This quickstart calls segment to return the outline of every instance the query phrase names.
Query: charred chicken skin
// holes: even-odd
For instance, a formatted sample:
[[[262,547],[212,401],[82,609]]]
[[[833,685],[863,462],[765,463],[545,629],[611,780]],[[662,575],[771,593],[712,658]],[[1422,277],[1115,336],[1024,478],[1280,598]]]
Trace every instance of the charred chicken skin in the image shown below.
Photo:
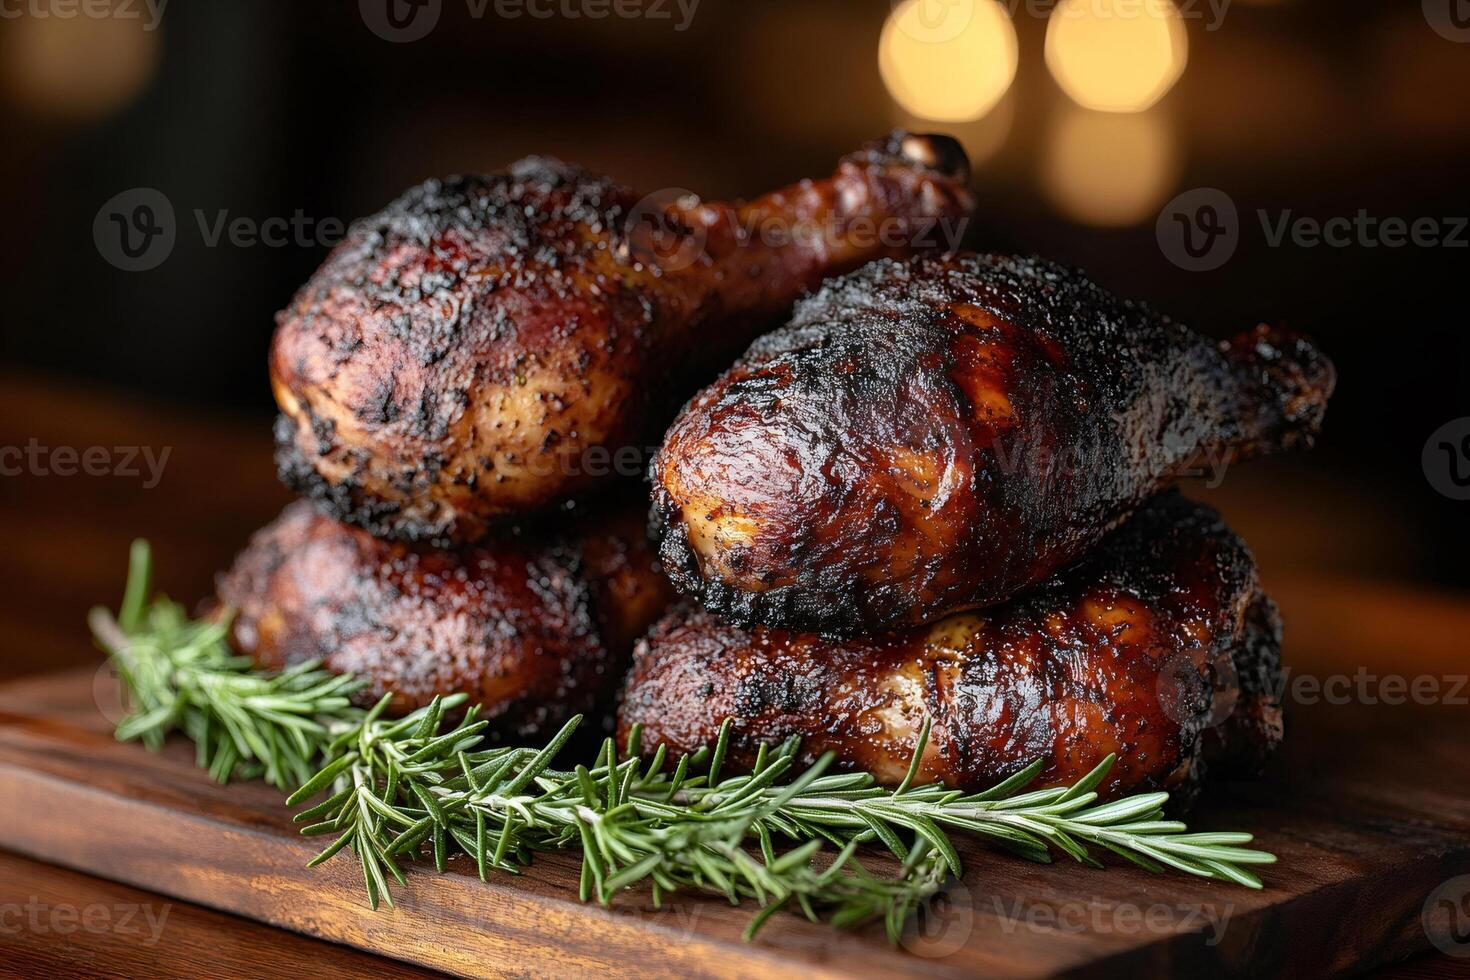
[[[926,717],[933,725],[917,778],[970,791],[983,790],[1039,759],[1045,763],[1038,785],[1070,785],[1114,752],[1118,758],[1100,792],[1109,797],[1163,788],[1188,799],[1207,763],[1238,771],[1258,768],[1281,738],[1279,626],[1274,607],[1259,589],[1254,559],[1212,510],[1169,493],[1142,509],[1077,566],[1025,596],[989,610],[956,614],[929,626],[847,641],[759,627],[747,630],[686,604],[667,614],[638,646],[619,716],[620,740],[638,723],[645,752],[665,744],[673,757],[713,742],[724,718],[733,718],[730,764],[751,767],[758,745],[800,736],[805,764],[830,750],[847,769],[871,772],[886,785],[902,781]]]
[[[1139,304],[1115,297],[1076,271],[1039,259],[969,254],[880,261],[830,283],[797,306],[791,324],[755,342],[736,365],[684,407],[654,461],[654,518],[664,567],[680,590],[735,623],[856,636],[930,622],[950,613],[1005,601],[1073,563],[1137,507],[1193,466],[1233,461],[1312,442],[1336,378],[1331,364],[1306,338],[1262,326],[1218,345]]]
[[[429,181],[354,227],[278,318],[269,367],[279,408],[277,461],[283,481],[331,514],[387,538],[442,542],[476,540],[496,518],[558,503],[610,473],[609,453],[640,449],[660,432],[679,400],[723,366],[821,279],[877,258],[955,242],[972,208],[967,159],[953,139],[897,132],[844,159],[831,178],[804,181],[746,203],[701,202],[689,196],[659,201],[555,160],[527,158],[501,174]]]
[[[634,641],[673,597],[645,540],[641,509],[626,508],[592,534],[549,541],[532,534],[448,550],[384,542],[318,513],[309,503],[298,501],[255,537],[218,584],[219,600],[236,611],[231,642],[266,669],[318,658],[333,672],[352,672],[370,681],[361,698],[370,703],[393,691],[392,712],[403,713],[429,702],[436,694],[465,693],[481,704],[499,733],[526,737],[548,733],[573,713],[611,701]]]

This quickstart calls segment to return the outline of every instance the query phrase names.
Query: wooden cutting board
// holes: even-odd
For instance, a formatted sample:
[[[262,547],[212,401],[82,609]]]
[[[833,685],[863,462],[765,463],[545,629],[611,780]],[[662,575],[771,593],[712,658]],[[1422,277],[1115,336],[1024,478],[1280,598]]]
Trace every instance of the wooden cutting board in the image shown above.
[[[1260,976],[1279,971],[1299,976],[1354,970],[1430,948],[1426,926],[1443,934],[1451,906],[1425,902],[1443,882],[1470,872],[1470,759],[1464,708],[1317,707],[1294,712],[1286,748],[1263,782],[1215,787],[1190,816],[1196,829],[1247,829],[1279,857],[1262,892],[1175,875],[1156,876],[1122,865],[1099,871],[1067,863],[1036,865],[976,846],[962,846],[967,872],[935,910],[892,949],[877,927],[844,934],[790,915],[776,916],[753,945],[739,938],[750,911],[698,896],[677,896],[655,911],[641,892],[629,893],[608,910],[576,901],[577,859],[548,854],[522,876],[479,881],[464,862],[442,875],[415,868],[394,909],[368,910],[355,862],[344,856],[308,872],[314,843],[297,837],[278,794],[261,783],[215,786],[193,764],[189,745],[179,743],[158,754],[112,740],[107,716],[117,696],[106,673],[75,671],[0,685],[0,819],[5,847],[25,855],[397,959],[465,975],[892,976],[1005,976],[1157,974]]]

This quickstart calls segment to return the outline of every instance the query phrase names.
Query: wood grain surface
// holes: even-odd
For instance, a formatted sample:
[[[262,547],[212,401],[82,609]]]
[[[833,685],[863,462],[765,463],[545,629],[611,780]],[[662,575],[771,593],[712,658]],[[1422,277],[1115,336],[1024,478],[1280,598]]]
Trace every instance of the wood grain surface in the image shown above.
[[[340,945],[326,943],[113,882],[0,852],[0,975],[32,977],[141,977],[202,979],[292,975],[308,963],[314,979],[343,980],[370,975],[379,980],[437,977],[444,974],[387,960]]]
[[[963,848],[968,871],[931,918],[916,925],[896,950],[873,928],[846,934],[784,914],[752,945],[739,939],[749,911],[698,896],[678,896],[657,911],[635,890],[608,910],[576,902],[577,864],[570,855],[547,855],[521,877],[496,876],[482,884],[462,862],[441,876],[415,868],[394,909],[368,910],[355,863],[344,856],[313,872],[303,868],[314,847],[295,835],[277,794],[259,783],[213,786],[180,743],[157,755],[111,739],[107,718],[114,695],[107,674],[83,670],[13,682],[0,689],[0,822],[9,848],[27,856],[407,962],[465,975],[538,975],[554,962],[563,975],[618,975],[647,972],[694,977],[791,976],[1025,976],[1176,972],[1210,975],[1316,975],[1354,970],[1429,948],[1423,913],[1426,897],[1443,882],[1470,871],[1470,757],[1464,752],[1462,711],[1324,706],[1298,712],[1291,747],[1266,782],[1216,788],[1191,818],[1198,827],[1249,828],[1280,858],[1262,892],[1120,866],[1098,871],[1069,864],[1035,865],[976,847]]]

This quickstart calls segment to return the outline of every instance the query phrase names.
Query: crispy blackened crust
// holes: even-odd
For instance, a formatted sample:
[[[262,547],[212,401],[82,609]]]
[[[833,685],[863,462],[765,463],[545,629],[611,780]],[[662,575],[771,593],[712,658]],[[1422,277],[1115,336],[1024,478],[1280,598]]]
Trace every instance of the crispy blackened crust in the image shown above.
[[[558,475],[557,434],[580,425],[601,425],[603,411],[632,410],[622,365],[651,326],[653,310],[623,288],[616,274],[617,258],[579,243],[603,233],[639,199],[632,190],[558,161],[531,157],[502,174],[434,179],[412,189],[379,213],[357,223],[280,316],[271,354],[271,378],[282,415],[276,426],[278,472],[289,487],[315,500],[324,511],[382,536],[410,540],[471,540],[486,531],[479,503],[500,490],[506,512],[545,501],[515,499],[515,491],[534,466]]]
[[[532,533],[450,551],[388,543],[317,513],[307,502],[297,502],[255,537],[217,584],[220,602],[237,610],[232,632],[233,645],[268,669],[319,658],[331,671],[356,673],[370,683],[360,697],[367,703],[394,692],[393,713],[407,712],[441,694],[463,692],[482,705],[500,733],[531,737],[551,731],[572,714],[604,702],[616,687],[633,640],[666,605],[671,593],[656,569],[636,511],[617,515],[597,534],[551,538]]]
[[[1279,711],[1262,701],[1262,688],[1279,667],[1279,630],[1259,589],[1254,561],[1245,546],[1209,509],[1169,493],[1144,508],[1079,565],[1021,598],[981,613],[960,613],[931,625],[876,637],[842,641],[772,629],[743,629],[686,604],[668,613],[638,646],[619,716],[620,737],[640,724],[645,752],[666,744],[672,757],[713,742],[724,717],[734,718],[731,762],[749,767],[759,744],[800,736],[805,763],[830,750],[844,768],[872,772],[889,785],[903,778],[924,717],[934,722],[919,778],[969,790],[983,789],[1039,758],[1045,762],[1040,784],[1059,785],[1080,779],[1110,752],[1119,758],[1101,791],[1108,796],[1163,788],[1187,800],[1204,772],[1203,732],[1214,725],[1212,759],[1256,766],[1280,738]]]
[[[1040,259],[964,255],[877,262],[831,283],[798,305],[790,325],[757,341],[733,368],[689,403],[669,431],[653,466],[654,525],[665,570],[681,592],[736,623],[857,636],[933,621],[947,613],[1002,602],[1065,568],[1202,453],[1234,460],[1312,442],[1334,383],[1332,364],[1306,339],[1262,326],[1223,346],[1101,288],[1079,272]]]
[[[1210,718],[1221,720],[1205,731],[1204,757],[1212,774],[1230,777],[1252,777],[1260,775],[1284,735],[1284,676],[1280,657],[1283,629],[1279,612],[1273,600],[1263,592],[1258,594],[1246,613],[1244,640],[1229,657],[1217,658],[1214,706]]]
[[[681,400],[821,279],[883,254],[911,254],[938,221],[960,222],[972,207],[966,162],[952,139],[896,133],[843,160],[836,173],[742,205],[654,200],[570,165],[542,158],[525,159],[502,174],[429,180],[353,228],[278,318],[269,367],[281,417],[276,429],[279,471],[283,481],[333,515],[387,538],[438,543],[476,541],[501,518],[551,506],[607,478],[606,452],[647,446]],[[749,228],[806,222],[841,233],[856,221],[877,222],[905,244],[848,240],[767,242]]]

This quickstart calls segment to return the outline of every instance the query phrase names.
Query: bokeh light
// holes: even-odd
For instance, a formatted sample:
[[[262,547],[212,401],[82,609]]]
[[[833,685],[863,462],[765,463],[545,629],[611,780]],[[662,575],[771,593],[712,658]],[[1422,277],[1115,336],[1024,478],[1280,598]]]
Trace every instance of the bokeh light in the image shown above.
[[[1122,116],[1064,105],[1049,127],[1041,175],[1041,190],[1056,209],[1072,220],[1092,226],[1119,227],[1153,221],[1178,180],[1179,160],[1172,129],[1159,110]]]
[[[1052,75],[1067,95],[1085,108],[1115,112],[1137,112],[1152,106],[1175,84],[1187,65],[1188,39],[1182,16],[1172,0],[1062,0],[1051,14],[1046,33],[1045,58]]]
[[[879,69],[890,95],[903,109],[920,118],[946,122],[963,122],[981,118],[999,102],[1014,81],[1018,60],[1017,34],[1003,5],[996,0],[906,0],[895,8],[884,25],[879,45]]]
[[[23,16],[8,22],[0,36],[0,87],[11,102],[44,114],[79,120],[104,116],[132,102],[154,75],[159,58],[159,29],[145,30],[140,20],[114,16]]]

